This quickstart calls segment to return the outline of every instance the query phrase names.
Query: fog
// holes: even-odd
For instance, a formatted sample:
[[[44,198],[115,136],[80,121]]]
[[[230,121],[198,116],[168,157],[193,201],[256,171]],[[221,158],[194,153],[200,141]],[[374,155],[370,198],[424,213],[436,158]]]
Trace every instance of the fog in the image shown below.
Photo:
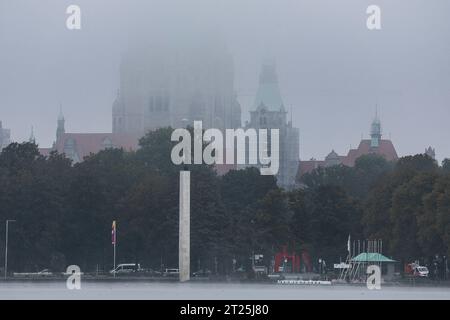
[[[0,119],[5,127],[10,128],[13,141],[27,140],[33,125],[37,143],[43,147],[50,146],[55,138],[56,120],[61,102],[66,120],[66,130],[70,132],[111,132],[111,109],[119,84],[119,69],[121,57],[132,46],[142,43],[168,43],[183,47],[206,41],[215,41],[233,56],[235,88],[242,110],[243,124],[249,117],[248,111],[252,108],[262,61],[268,57],[275,59],[285,108],[291,110],[294,125],[300,129],[300,157],[305,160],[312,157],[323,158],[332,148],[340,154],[346,154],[350,146],[356,147],[363,135],[367,137],[377,103],[385,137],[392,139],[399,155],[421,153],[430,145],[435,148],[438,160],[450,156],[450,17],[450,2],[446,0],[307,0],[185,0],[181,1],[103,0],[0,0]],[[371,4],[380,5],[382,12],[382,31],[369,31],[366,26],[366,8]],[[82,30],[67,30],[65,9],[71,4],[79,5],[82,12]]]

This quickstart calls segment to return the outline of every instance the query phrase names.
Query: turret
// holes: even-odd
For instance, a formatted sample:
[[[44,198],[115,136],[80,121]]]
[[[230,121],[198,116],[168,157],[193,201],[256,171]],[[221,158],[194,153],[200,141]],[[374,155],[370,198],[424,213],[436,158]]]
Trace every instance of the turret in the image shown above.
[[[35,144],[35,140],[34,129],[32,125],[31,127],[31,131],[29,139],[29,141],[27,142]]]
[[[425,150],[425,154],[429,156],[430,158],[435,159],[435,149],[430,146],[426,149]]]
[[[259,85],[254,104],[254,110],[264,107],[267,111],[285,111],[283,102],[281,96],[280,90],[278,84],[278,80],[275,63],[272,61],[267,61],[263,64],[259,79]]]
[[[115,133],[121,133],[125,132],[124,119],[125,118],[123,100],[121,96],[119,89],[117,92],[117,96],[113,104],[112,109],[112,132]]]
[[[375,117],[371,125],[371,146],[372,148],[376,148],[379,147],[382,134],[381,133],[381,123],[379,117],[378,119],[378,114],[376,111]]]
[[[65,120],[62,112],[62,108],[60,105],[60,110],[57,122],[56,138],[57,142],[65,133]]]

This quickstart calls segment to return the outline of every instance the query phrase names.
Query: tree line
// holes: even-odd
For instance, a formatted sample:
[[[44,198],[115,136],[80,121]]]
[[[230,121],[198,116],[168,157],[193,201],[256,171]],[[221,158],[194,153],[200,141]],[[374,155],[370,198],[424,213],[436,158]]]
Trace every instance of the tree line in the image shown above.
[[[285,245],[295,252],[308,251],[315,262],[319,257],[335,263],[346,257],[348,235],[355,239],[375,238],[384,240],[384,253],[399,260],[426,259],[436,254],[448,255],[450,246],[450,160],[444,160],[441,167],[432,159],[424,155],[405,157],[392,164],[374,155],[360,157],[354,167],[337,166],[317,169],[299,179],[299,187],[289,191],[278,188],[275,177],[260,175],[258,169],[233,170],[219,177],[211,165],[189,165],[185,168],[171,164],[170,153],[174,144],[170,139],[172,128],[163,128],[149,133],[140,140],[140,148],[132,152],[116,149],[108,149],[89,156],[82,163],[73,164],[64,155],[53,152],[47,157],[42,156],[34,143],[12,143],[0,153],[0,222],[10,218],[17,221],[9,226],[9,271],[36,271],[47,268],[59,271],[72,264],[79,265],[83,271],[110,270],[112,266],[111,222],[117,220],[117,262],[137,262],[154,269],[178,267],[178,208],[179,170],[186,169],[191,170],[191,270],[207,268],[222,274],[228,274],[238,267],[248,268],[252,253],[263,254],[268,265],[272,256]],[[0,227],[0,248],[4,248],[4,227]]]

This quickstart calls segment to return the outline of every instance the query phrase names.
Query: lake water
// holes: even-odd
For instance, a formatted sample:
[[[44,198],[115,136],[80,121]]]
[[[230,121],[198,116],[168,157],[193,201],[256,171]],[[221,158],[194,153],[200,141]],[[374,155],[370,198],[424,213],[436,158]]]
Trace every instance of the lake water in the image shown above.
[[[302,285],[256,284],[218,283],[171,283],[139,282],[81,282],[81,290],[68,290],[64,281],[60,282],[0,282],[0,300],[11,299],[58,299],[62,300],[73,299],[114,299],[182,300],[267,300],[271,299],[292,300],[317,299],[404,299],[408,300],[427,299],[441,299],[450,300],[450,288],[438,287],[398,287],[386,286],[378,290],[370,290],[365,287],[360,287],[340,285],[326,286]]]

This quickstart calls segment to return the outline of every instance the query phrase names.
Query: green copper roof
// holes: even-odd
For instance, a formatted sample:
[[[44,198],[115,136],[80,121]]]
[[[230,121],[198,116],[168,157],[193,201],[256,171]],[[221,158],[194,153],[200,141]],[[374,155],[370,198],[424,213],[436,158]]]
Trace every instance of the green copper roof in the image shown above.
[[[379,253],[362,253],[357,256],[351,259],[352,262],[397,262],[394,260],[390,259],[383,255]]]
[[[277,111],[284,110],[283,102],[281,96],[278,84],[278,81],[275,66],[274,64],[264,64],[260,76],[259,81],[259,85],[255,100],[254,109],[256,109],[262,105],[266,107],[267,110],[272,111]]]

